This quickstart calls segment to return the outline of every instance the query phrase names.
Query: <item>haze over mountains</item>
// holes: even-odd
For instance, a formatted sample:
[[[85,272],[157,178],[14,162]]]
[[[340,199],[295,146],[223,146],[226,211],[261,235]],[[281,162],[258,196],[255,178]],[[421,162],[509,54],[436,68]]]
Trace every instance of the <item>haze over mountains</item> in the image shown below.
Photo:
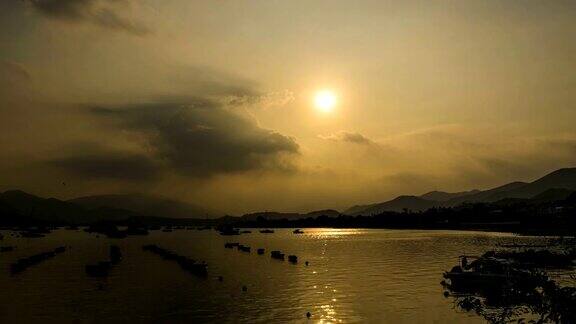
[[[75,198],[67,201],[90,209],[102,208],[106,207],[120,209],[129,210],[141,215],[152,215],[161,217],[180,218],[216,218],[224,215],[225,213],[207,209],[203,207],[163,197],[141,194],[112,194],[108,195],[98,195]]]
[[[320,216],[335,217],[342,215],[341,213],[335,210],[331,209],[323,210],[314,211],[306,213],[291,213],[269,212],[259,212],[246,214],[242,216],[242,220],[251,221],[259,220],[257,218],[263,218],[269,220],[291,219],[310,218],[315,218]]]
[[[47,222],[82,224],[105,220],[110,221],[121,221],[129,219],[218,219],[225,214],[196,205],[177,201],[172,199],[141,194],[109,195],[100,195],[76,198],[66,201],[53,198],[42,198],[17,190],[0,193],[0,222],[5,223],[17,223],[25,219]],[[576,191],[576,168],[565,168],[553,172],[532,182],[514,182],[486,190],[473,190],[453,193],[434,191],[418,196],[400,196],[388,201],[373,204],[353,206],[342,213],[332,209],[301,213],[259,212],[247,214],[241,217],[227,217],[239,220],[255,221],[261,218],[269,220],[315,218],[320,216],[337,217],[343,214],[354,216],[360,215],[367,216],[380,214],[384,212],[421,211],[436,207],[454,207],[467,203],[484,203],[507,204],[524,200],[535,202],[549,202],[565,199]]]
[[[194,205],[161,197],[139,194],[113,195],[101,195],[77,198],[66,201],[53,198],[43,198],[18,190],[10,190],[0,194],[0,223],[11,224],[32,223],[37,222],[71,224],[87,224],[102,221],[110,221],[145,220],[150,223],[160,218],[173,220],[184,219],[197,219],[216,218],[224,215]]]

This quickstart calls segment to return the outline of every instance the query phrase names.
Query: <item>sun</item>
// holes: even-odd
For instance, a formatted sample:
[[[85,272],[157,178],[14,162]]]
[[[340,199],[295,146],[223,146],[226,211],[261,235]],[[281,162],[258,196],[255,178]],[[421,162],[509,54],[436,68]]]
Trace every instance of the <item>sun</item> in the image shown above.
[[[322,90],[317,92],[314,98],[314,102],[316,109],[325,113],[332,112],[337,103],[337,98],[334,92],[330,90]]]

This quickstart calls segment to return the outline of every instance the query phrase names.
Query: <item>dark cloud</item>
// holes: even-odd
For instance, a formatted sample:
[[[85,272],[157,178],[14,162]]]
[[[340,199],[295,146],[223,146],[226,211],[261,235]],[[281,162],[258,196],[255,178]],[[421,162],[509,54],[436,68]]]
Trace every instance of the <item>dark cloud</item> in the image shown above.
[[[92,21],[101,26],[116,30],[125,31],[135,35],[142,36],[150,33],[150,30],[144,26],[120,17],[113,11],[109,9],[103,9],[94,13],[92,17]]]
[[[359,133],[342,131],[335,134],[327,135],[321,135],[320,138],[327,140],[346,142],[357,144],[369,144],[373,143],[373,141]]]
[[[147,139],[156,156],[178,173],[195,177],[206,177],[223,173],[231,173],[256,170],[292,170],[293,166],[290,158],[299,151],[298,145],[293,139],[273,131],[261,128],[253,119],[248,116],[221,106],[216,103],[205,100],[195,100],[187,103],[166,103],[146,104],[117,108],[100,107],[90,109],[93,114],[113,123],[115,127],[138,133]]]
[[[258,99],[261,94],[255,90],[257,84],[253,81],[221,70],[206,66],[184,66],[175,71],[173,79],[175,86],[187,89],[194,89],[195,93],[199,93],[205,96],[222,96],[232,98],[241,98],[250,102]]]
[[[30,2],[36,10],[48,16],[59,19],[74,20],[78,20],[85,19],[89,14],[90,7],[92,6],[95,1],[93,0],[31,0]]]
[[[89,22],[102,27],[123,31],[140,36],[148,34],[151,31],[145,26],[120,16],[119,14],[110,7],[105,5],[122,1],[116,0],[30,0],[30,2],[35,9],[42,14],[50,18],[72,22]]]
[[[48,165],[62,170],[69,174],[75,175],[85,179],[107,179],[137,181],[146,181],[156,179],[159,175],[161,171],[160,164],[144,154],[132,153],[119,150],[107,149],[98,145],[88,144],[78,144],[64,157],[51,160],[47,162]]]

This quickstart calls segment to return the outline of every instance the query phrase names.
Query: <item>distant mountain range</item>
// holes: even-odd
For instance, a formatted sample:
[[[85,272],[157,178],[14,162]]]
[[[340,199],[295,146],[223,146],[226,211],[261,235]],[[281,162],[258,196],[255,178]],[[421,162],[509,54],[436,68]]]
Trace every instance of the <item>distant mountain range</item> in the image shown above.
[[[89,224],[101,221],[117,221],[140,220],[149,223],[155,223],[162,220],[171,220],[175,222],[200,220],[210,217],[217,217],[222,215],[194,205],[165,198],[139,194],[115,195],[103,195],[83,197],[65,201],[53,198],[43,198],[18,190],[13,190],[0,193],[0,224],[22,224],[43,222],[50,224]]]
[[[440,191],[432,191],[427,193],[420,196],[419,197],[427,200],[436,201],[448,201],[452,199],[468,196],[479,193],[481,191],[477,189],[473,189],[475,190],[452,193],[451,193]]]
[[[356,205],[344,211],[344,214],[351,215],[375,215],[383,212],[390,211],[400,212],[405,210],[416,211],[423,211],[435,207],[454,207],[466,203],[478,203],[482,202],[489,203],[513,199],[526,200],[524,199],[549,200],[562,200],[569,196],[572,192],[576,191],[576,168],[563,168],[550,173],[532,182],[513,182],[494,188],[486,190],[475,190],[453,193],[437,191],[433,191],[420,196],[400,196],[391,200],[379,203],[364,205]]]
[[[417,212],[436,207],[455,207],[467,203],[492,203],[498,205],[513,204],[517,202],[538,203],[564,200],[576,191],[576,168],[560,169],[532,182],[514,182],[486,190],[473,190],[453,193],[438,191],[434,191],[418,196],[400,196],[388,201],[373,204],[353,206],[342,213],[331,209],[302,213],[256,212],[237,217],[228,216],[224,217],[222,213],[191,204],[178,201],[172,199],[143,194],[101,195],[82,197],[65,201],[53,198],[43,198],[21,191],[13,190],[0,193],[0,224],[15,224],[40,222],[70,224],[87,224],[99,221],[115,221],[138,220],[150,223],[171,222],[196,222],[208,219],[212,221],[256,221],[261,218],[269,220],[315,218],[322,216],[334,218],[342,215],[363,216],[377,215],[387,211],[396,212],[408,211]]]
[[[69,200],[67,201],[84,207],[89,209],[106,208],[111,208],[128,210],[141,215],[152,215],[160,217],[177,218],[216,218],[224,215],[224,213],[211,210],[192,204],[179,201],[167,198],[141,194],[116,194],[112,195],[98,195],[82,197]]]
[[[290,220],[306,218],[315,218],[320,216],[333,217],[337,217],[343,214],[335,210],[331,209],[323,210],[314,211],[302,214],[303,213],[291,213],[269,212],[261,212],[251,213],[243,215],[240,219],[246,221],[255,221],[261,218],[268,220],[277,220],[286,219]]]
[[[78,224],[85,224],[103,220],[117,221],[136,216],[136,213],[128,210],[117,209],[108,207],[102,207],[91,209],[84,208],[79,205],[53,198],[43,198],[17,190],[6,191],[0,194],[0,223],[5,224],[21,224],[42,222],[49,223]]]

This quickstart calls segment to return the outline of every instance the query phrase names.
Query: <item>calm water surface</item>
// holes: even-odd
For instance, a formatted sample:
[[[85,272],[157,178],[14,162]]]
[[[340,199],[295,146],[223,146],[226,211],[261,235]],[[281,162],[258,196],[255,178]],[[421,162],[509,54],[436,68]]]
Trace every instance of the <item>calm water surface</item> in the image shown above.
[[[455,323],[483,323],[482,319],[472,314],[457,312],[450,298],[444,298],[440,284],[443,271],[452,268],[460,254],[479,254],[501,243],[523,243],[544,241],[548,239],[515,236],[511,234],[447,231],[379,230],[355,229],[305,229],[306,234],[294,235],[289,229],[282,229],[273,234],[262,234],[257,231],[239,236],[223,237],[212,231],[177,231],[170,233],[155,231],[146,236],[116,240],[76,231],[58,230],[42,239],[11,238],[6,230],[0,245],[16,245],[17,251],[0,254],[0,323],[43,321],[48,322],[231,322],[302,322]],[[209,266],[209,279],[200,279],[180,269],[176,263],[165,261],[158,256],[141,250],[141,245],[153,243],[198,260],[205,260]],[[8,266],[16,259],[55,248],[60,245],[72,246],[69,251],[15,276],[9,275]],[[83,265],[107,259],[109,244],[119,244],[124,255],[123,261],[113,269],[107,279],[88,278]],[[297,254],[300,262],[295,265],[269,258],[269,250],[281,250],[287,254]],[[238,242],[252,247],[252,254],[224,248],[224,242]],[[256,248],[265,248],[267,252],[263,257],[255,253]],[[309,310],[313,315],[308,321],[305,315]],[[222,282],[217,280],[218,275],[225,277]],[[249,289],[245,292],[241,291],[244,284]]]

